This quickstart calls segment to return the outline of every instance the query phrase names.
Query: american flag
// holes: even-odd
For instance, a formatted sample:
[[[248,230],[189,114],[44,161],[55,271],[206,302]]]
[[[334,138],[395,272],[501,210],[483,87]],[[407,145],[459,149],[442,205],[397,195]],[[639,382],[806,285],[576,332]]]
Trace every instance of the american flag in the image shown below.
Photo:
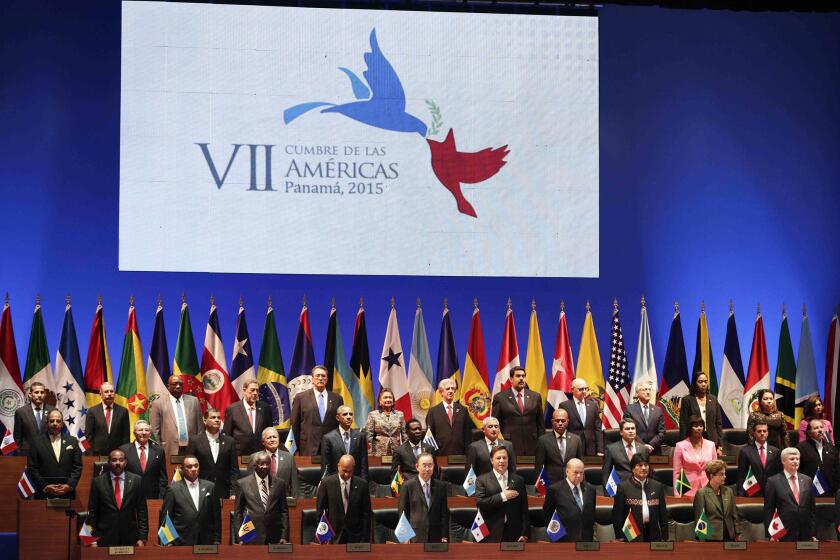
[[[631,378],[627,366],[627,361],[619,318],[618,303],[614,300],[614,309],[612,323],[610,359],[603,414],[603,423],[605,428],[618,428],[624,410],[630,399]]]

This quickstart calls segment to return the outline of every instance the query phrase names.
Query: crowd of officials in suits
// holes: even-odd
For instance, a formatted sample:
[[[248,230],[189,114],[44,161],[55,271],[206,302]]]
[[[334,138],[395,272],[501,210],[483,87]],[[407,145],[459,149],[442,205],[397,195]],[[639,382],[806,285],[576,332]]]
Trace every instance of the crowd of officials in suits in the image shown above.
[[[379,395],[379,409],[371,413],[362,431],[353,427],[355,417],[340,395],[326,389],[327,369],[317,365],[312,371],[312,387],[295,396],[290,424],[301,455],[321,456],[322,476],[316,492],[317,517],[328,517],[337,543],[369,542],[372,531],[368,455],[391,455],[393,475],[398,470],[406,481],[399,494],[399,510],[415,530],[414,542],[448,542],[450,485],[440,478],[436,455],[465,455],[465,471],[474,471],[476,504],[490,532],[484,542],[527,541],[531,535],[525,480],[516,471],[516,456],[530,455],[549,483],[543,509],[546,525],[555,514],[564,525],[566,541],[590,541],[594,539],[596,487],[584,480],[584,456],[603,457],[602,480],[607,481],[613,471],[618,475],[612,511],[615,539],[627,540],[627,525],[632,519],[642,541],[667,540],[669,516],[665,501],[669,489],[651,476],[650,454],[661,454],[665,433],[663,413],[653,400],[653,387],[639,386],[635,401],[624,410],[617,441],[605,446],[599,406],[582,378],[573,381],[572,396],[553,412],[550,432],[544,429],[541,396],[526,387],[523,367],[510,371],[510,388],[495,395],[479,440],[472,441],[472,421],[466,408],[454,400],[456,382],[446,378],[438,387],[442,402],[429,409],[425,425],[394,410],[394,396],[386,387]],[[258,400],[259,383],[246,381],[241,399],[221,413],[211,407],[202,414],[198,399],[183,392],[183,380],[175,374],[168,380],[168,395],[151,402],[149,421],[139,420],[130,428],[127,410],[114,402],[114,386],[104,382],[100,389],[101,403],[89,409],[84,433],[92,455],[108,456],[107,468],[90,486],[88,521],[99,546],[143,545],[148,537],[147,499],[163,499],[159,525],[168,514],[179,536],[175,545],[218,544],[221,538],[221,500],[234,499],[234,527],[240,527],[247,514],[257,534],[252,545],[289,541],[289,520],[286,497],[300,495],[297,467],[273,425],[270,405]],[[680,408],[680,440],[673,449],[674,487],[685,484],[682,495],[693,496],[695,520],[705,516],[713,540],[736,540],[742,535],[734,494],[764,497],[764,527],[772,537],[775,514],[787,530],[781,540],[815,539],[815,503],[812,488],[815,475],[829,497],[837,493],[840,471],[830,423],[823,419],[820,399],[809,400],[797,447],[791,447],[771,391],[759,394],[759,409],[750,415],[747,445],[739,451],[736,489],[724,485],[726,464],[717,458],[722,455],[721,411],[703,372],[698,372]],[[14,436],[40,498],[73,498],[83,470],[78,439],[65,434],[62,413],[45,403],[45,386],[31,383],[28,403],[16,411]],[[181,481],[169,483],[166,469],[166,456],[182,455]],[[239,456],[250,456],[246,476],[240,476]],[[423,440],[428,428],[439,446],[431,449]],[[840,524],[840,503],[834,507]]]

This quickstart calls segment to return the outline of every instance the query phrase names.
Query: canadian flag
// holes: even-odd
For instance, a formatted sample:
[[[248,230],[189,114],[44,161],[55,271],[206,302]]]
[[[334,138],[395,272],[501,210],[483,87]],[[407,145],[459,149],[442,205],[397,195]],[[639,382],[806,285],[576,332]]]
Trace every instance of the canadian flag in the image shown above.
[[[771,540],[775,541],[779,541],[786,533],[786,529],[783,524],[778,514],[778,510],[775,510],[769,526],[768,531]]]

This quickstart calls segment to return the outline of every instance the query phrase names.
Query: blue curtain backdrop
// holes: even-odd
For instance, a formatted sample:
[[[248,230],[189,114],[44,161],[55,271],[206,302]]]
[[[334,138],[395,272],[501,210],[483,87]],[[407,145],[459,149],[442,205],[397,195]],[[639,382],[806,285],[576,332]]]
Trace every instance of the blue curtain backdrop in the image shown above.
[[[590,299],[603,361],[607,359],[612,299],[619,298],[629,361],[634,360],[641,294],[647,297],[656,361],[661,374],[674,299],[680,301],[689,360],[693,360],[694,336],[701,300],[705,300],[715,360],[720,371],[729,299],[734,300],[745,367],[748,359],[757,302],[762,304],[772,371],[775,366],[782,303],[788,306],[794,348],[798,347],[801,304],[808,304],[819,378],[822,386],[828,323],[840,298],[840,248],[838,226],[840,211],[840,100],[840,15],[691,11],[606,6],[600,13],[601,153],[600,201],[600,279],[455,278],[155,273],[117,271],[120,78],[120,6],[119,2],[12,2],[0,8],[0,291],[10,293],[19,357],[23,368],[35,295],[41,294],[51,359],[58,345],[65,293],[72,295],[83,360],[98,293],[102,293],[112,360],[117,371],[129,296],[135,295],[143,350],[148,353],[157,294],[164,296],[170,352],[174,351],[181,292],[186,291],[200,353],[211,292],[215,295],[225,347],[229,360],[239,296],[244,295],[254,352],[259,352],[267,296],[273,297],[285,366],[289,366],[302,296],[308,296],[316,357],[322,359],[331,297],[336,299],[345,348],[349,352],[359,296],[365,297],[374,378],[392,296],[396,298],[404,351],[409,354],[415,298],[421,297],[435,363],[443,298],[448,298],[459,356],[463,366],[473,297],[479,298],[492,383],[501,338],[506,299],[512,297],[523,364],[531,299],[535,298],[549,372],[561,299],[566,303],[573,350],[577,355],[586,301]],[[242,247],[258,262],[261,247]]]

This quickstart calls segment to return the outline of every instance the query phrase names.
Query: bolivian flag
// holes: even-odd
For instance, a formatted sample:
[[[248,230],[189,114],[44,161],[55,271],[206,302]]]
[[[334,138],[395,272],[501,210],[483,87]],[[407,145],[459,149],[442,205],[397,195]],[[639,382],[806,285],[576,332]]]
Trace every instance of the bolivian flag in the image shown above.
[[[638,538],[641,534],[641,531],[632,514],[632,512],[629,512],[627,517],[622,528],[623,533],[628,542],[631,542]]]

